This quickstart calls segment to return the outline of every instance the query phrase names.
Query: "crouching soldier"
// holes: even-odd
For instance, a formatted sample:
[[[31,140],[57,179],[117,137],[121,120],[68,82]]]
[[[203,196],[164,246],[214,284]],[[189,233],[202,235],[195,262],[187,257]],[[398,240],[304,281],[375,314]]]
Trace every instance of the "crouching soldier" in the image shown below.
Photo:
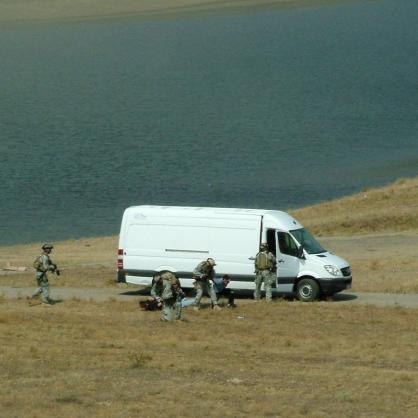
[[[60,275],[60,272],[56,264],[53,263],[50,257],[53,247],[51,244],[44,244],[42,247],[43,252],[35,260],[33,264],[36,271],[36,279],[38,287],[36,291],[32,296],[32,300],[36,298],[41,294],[41,300],[44,305],[51,305],[51,301],[49,297],[49,283],[47,273],[50,272]]]
[[[194,309],[199,311],[200,307],[200,303],[204,292],[208,293],[210,297],[213,309],[220,309],[214,288],[212,283],[215,276],[214,266],[216,265],[215,261],[211,258],[208,259],[199,263],[196,267],[193,272],[194,284],[196,290],[195,305]]]
[[[164,321],[172,321],[173,317],[173,312],[175,311],[175,319],[181,319],[182,304],[181,301],[184,297],[184,294],[180,286],[180,282],[174,274],[168,271],[164,272],[155,274],[153,280],[153,285],[151,290],[151,294],[157,301],[161,301],[163,304],[163,308],[161,320]]]

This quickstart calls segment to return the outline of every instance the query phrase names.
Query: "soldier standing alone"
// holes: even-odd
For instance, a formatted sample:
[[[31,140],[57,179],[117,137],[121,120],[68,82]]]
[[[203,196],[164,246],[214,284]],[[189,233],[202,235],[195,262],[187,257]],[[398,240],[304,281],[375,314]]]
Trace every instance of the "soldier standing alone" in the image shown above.
[[[269,302],[272,300],[272,285],[275,279],[276,264],[276,260],[273,254],[268,251],[268,247],[267,243],[262,243],[260,246],[260,252],[256,255],[255,262],[255,272],[256,274],[255,283],[254,300],[260,300],[261,286],[264,281],[264,283],[266,294],[266,301]]]
[[[36,258],[33,264],[36,271],[36,280],[38,285],[38,289],[36,291],[32,296],[32,299],[34,299],[41,295],[43,305],[51,305],[51,301],[49,297],[49,283],[47,275],[48,272],[52,272],[60,276],[60,271],[58,270],[57,265],[53,263],[50,257],[50,254],[54,246],[50,244],[43,244],[42,249],[43,251],[41,255]]]

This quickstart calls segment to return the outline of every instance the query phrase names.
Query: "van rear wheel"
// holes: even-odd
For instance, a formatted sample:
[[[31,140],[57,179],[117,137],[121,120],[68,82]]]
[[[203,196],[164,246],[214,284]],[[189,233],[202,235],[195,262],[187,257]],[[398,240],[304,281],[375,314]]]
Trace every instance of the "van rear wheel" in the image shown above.
[[[306,302],[310,302],[317,299],[319,294],[319,288],[318,284],[315,280],[311,279],[303,279],[298,283],[297,288],[297,296],[300,301]]]

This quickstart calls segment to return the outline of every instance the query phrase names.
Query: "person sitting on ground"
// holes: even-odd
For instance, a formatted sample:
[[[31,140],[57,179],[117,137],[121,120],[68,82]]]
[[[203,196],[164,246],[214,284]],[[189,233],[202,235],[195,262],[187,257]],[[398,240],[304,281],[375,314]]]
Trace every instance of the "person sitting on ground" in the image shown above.
[[[230,279],[229,275],[226,274],[221,277],[215,277],[213,280],[213,284],[216,295],[218,302],[219,302],[220,297],[224,296],[228,298],[228,302],[227,307],[236,307],[236,306],[234,302],[234,291],[231,289],[227,288],[228,284],[230,283]]]

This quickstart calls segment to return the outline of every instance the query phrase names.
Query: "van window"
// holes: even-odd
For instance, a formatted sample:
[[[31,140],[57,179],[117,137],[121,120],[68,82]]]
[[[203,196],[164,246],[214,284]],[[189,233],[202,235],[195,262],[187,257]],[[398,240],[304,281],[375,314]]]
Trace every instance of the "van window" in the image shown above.
[[[289,255],[297,257],[298,249],[297,245],[294,240],[291,236],[290,234],[283,232],[277,232],[278,240],[280,251],[283,254]]]
[[[290,232],[303,248],[310,254],[317,254],[322,253],[326,251],[316,240],[308,231],[303,228],[295,230],[291,230]]]

